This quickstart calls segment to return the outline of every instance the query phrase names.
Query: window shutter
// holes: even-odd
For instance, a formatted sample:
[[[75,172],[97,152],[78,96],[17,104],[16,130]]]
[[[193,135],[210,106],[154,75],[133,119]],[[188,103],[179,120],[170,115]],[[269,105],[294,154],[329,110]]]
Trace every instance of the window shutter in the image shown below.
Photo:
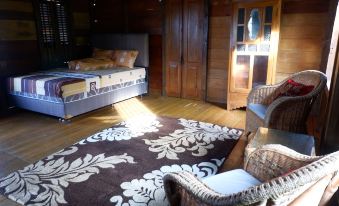
[[[43,43],[48,44],[53,44],[55,40],[55,32],[54,32],[52,16],[53,12],[53,7],[52,2],[48,1],[41,1],[39,7],[40,5],[40,19],[41,27],[42,39]]]
[[[65,8],[64,1],[60,0],[56,0],[56,13],[58,29],[59,39],[61,44],[68,45],[69,43],[69,38],[68,21],[67,14],[65,10]]]
[[[40,19],[39,24],[40,42],[42,65],[45,68],[50,68],[62,66],[66,66],[65,63],[71,59],[72,55],[72,50],[70,30],[70,20],[68,12],[68,8],[69,0],[36,0],[37,4],[36,5],[39,10],[39,14],[37,15]]]

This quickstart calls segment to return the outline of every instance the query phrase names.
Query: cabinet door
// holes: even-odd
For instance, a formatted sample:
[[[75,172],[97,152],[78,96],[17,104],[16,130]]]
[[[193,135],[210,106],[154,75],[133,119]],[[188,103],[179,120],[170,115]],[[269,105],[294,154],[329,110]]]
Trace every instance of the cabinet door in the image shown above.
[[[198,99],[202,99],[204,95],[205,83],[203,80],[205,79],[206,70],[205,51],[205,41],[204,34],[208,31],[205,31],[205,0],[184,0],[184,6],[183,10],[184,15],[183,24],[183,62],[182,85],[182,98]]]
[[[166,65],[166,92],[167,96],[181,97],[181,90],[182,58],[182,0],[167,0],[166,3],[166,47],[166,55],[165,59]]]

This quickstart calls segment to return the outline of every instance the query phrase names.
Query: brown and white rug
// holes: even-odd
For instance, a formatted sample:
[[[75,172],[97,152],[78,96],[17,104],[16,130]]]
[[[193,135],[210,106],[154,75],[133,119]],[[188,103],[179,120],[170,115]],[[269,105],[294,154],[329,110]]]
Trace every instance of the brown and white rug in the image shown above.
[[[21,204],[38,206],[47,205],[120,205],[124,206],[135,205],[167,205],[162,178],[166,173],[176,171],[189,171],[201,178],[216,174],[236,143],[242,131],[208,123],[200,122],[191,120],[160,117],[145,116],[126,121],[91,136],[71,146],[49,156],[39,161],[0,179],[0,193],[9,198]]]

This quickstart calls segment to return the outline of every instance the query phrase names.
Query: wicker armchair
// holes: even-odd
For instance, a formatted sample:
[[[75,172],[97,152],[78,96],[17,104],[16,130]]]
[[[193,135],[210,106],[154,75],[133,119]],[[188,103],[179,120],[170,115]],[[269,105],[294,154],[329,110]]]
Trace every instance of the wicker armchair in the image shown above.
[[[292,75],[281,83],[270,86],[260,86],[252,89],[248,96],[248,99],[246,113],[246,126],[245,130],[249,132],[255,132],[258,127],[264,127],[288,131],[298,133],[307,133],[306,122],[309,114],[316,99],[324,88],[325,88],[327,79],[323,73],[313,70],[307,70]],[[285,83],[289,78],[296,82],[308,85],[313,85],[314,89],[308,94],[303,96],[289,97],[286,96],[278,98],[274,100],[275,95],[273,95],[280,86]],[[266,102],[272,102],[268,106]]]
[[[339,168],[339,151],[322,157],[318,156],[306,156],[280,145],[266,145],[252,153],[245,164],[244,169],[254,177],[263,182],[257,186],[253,186],[241,192],[225,195],[217,192],[210,188],[191,173],[187,172],[170,173],[164,176],[164,185],[167,197],[171,206],[188,205],[211,205],[215,206],[240,205],[326,205],[338,187],[339,181],[339,175],[337,175]],[[222,185],[227,188],[227,183]]]

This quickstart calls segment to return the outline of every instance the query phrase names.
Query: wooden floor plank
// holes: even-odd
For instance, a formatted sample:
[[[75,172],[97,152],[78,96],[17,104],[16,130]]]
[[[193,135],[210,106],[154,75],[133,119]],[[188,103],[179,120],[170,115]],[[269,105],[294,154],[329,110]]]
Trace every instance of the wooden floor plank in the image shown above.
[[[103,108],[74,118],[68,123],[60,123],[57,118],[36,113],[22,110],[13,111],[11,115],[0,119],[0,177],[12,172],[40,159],[75,143],[82,139],[111,126],[123,120],[136,116],[144,114],[152,114],[177,118],[184,118],[208,122],[230,127],[244,129],[245,123],[245,111],[241,110],[228,111],[222,107],[199,101],[158,96],[148,96],[141,98],[134,98],[109,106]],[[241,167],[245,142],[242,138],[232,152],[225,164],[223,170],[226,170]],[[0,205],[16,205],[16,204],[0,195]]]

